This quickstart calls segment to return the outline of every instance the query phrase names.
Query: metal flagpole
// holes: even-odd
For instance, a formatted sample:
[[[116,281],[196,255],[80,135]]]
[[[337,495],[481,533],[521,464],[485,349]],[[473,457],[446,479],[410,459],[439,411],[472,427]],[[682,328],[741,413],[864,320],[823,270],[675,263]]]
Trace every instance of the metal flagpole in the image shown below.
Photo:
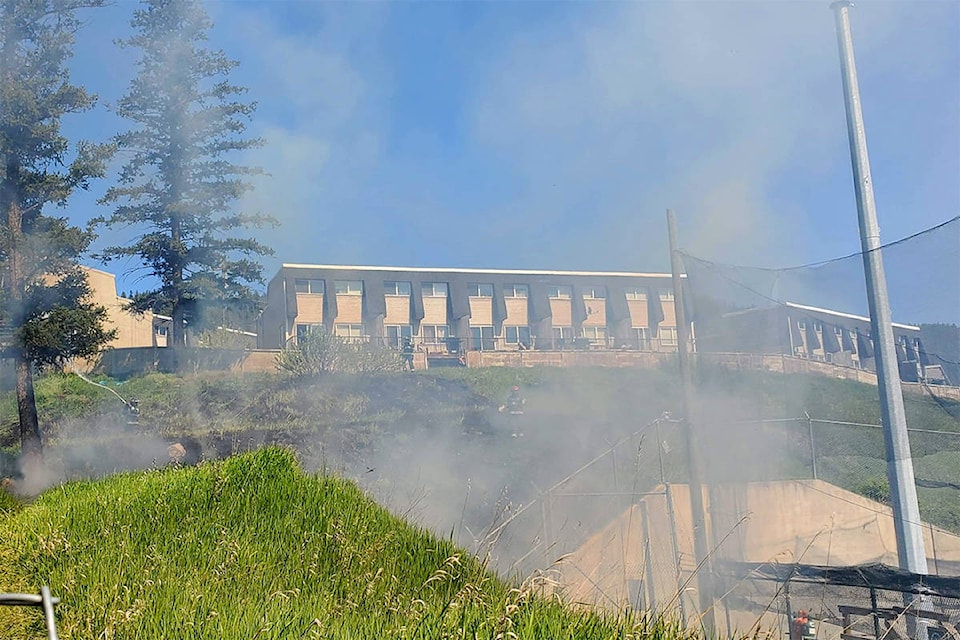
[[[850,1],[842,0],[830,5],[835,13],[848,131],[867,291],[874,347],[884,436],[899,563],[901,568],[916,574],[928,574],[912,460],[910,451],[891,314],[880,247],[879,227],[874,197],[854,55],[849,13]]]
[[[692,519],[700,614],[705,636],[709,638],[714,637],[715,629],[713,582],[706,514],[704,506],[701,462],[695,430],[696,426],[691,414],[694,410],[693,385],[688,350],[690,343],[690,335],[685,314],[681,275],[682,263],[677,247],[676,228],[673,210],[668,210],[667,215],[678,348],[678,357],[681,379],[684,415],[682,423],[686,440],[691,510]]]

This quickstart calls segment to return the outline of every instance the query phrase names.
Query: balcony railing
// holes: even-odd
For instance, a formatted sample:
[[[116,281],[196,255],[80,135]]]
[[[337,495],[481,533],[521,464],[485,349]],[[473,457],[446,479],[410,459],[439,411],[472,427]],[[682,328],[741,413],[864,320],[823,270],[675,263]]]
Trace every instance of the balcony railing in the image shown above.
[[[430,339],[412,337],[408,349],[433,355],[459,355],[469,351],[578,351],[601,350],[636,351],[676,351],[676,341],[668,339],[639,339],[635,337],[626,339],[609,337],[600,339],[579,337],[575,338],[531,337],[529,343],[513,341],[498,337],[476,339],[472,337],[459,338],[453,337]],[[344,340],[354,343],[365,343],[399,351],[403,351],[405,347],[404,339],[382,336],[364,336],[360,337],[345,337]]]

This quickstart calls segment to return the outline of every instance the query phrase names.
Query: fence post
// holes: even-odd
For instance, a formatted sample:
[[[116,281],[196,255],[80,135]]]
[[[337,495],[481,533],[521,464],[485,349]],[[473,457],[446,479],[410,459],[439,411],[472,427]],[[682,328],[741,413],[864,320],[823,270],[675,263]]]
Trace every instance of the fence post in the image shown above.
[[[938,560],[937,554],[936,539],[935,531],[932,523],[928,522],[928,528],[930,533],[933,559],[934,573],[935,575],[939,575]]]
[[[882,637],[880,628],[877,599],[876,590],[871,584],[870,590],[871,606],[871,613],[873,621],[875,636],[876,640],[881,640]]]
[[[663,453],[662,449],[663,445],[661,437],[660,426],[660,418],[658,417],[654,422],[657,441],[656,444],[658,456],[660,483],[665,484]]]
[[[682,626],[686,628],[687,624],[686,607],[684,600],[683,588],[684,582],[682,571],[681,555],[677,533],[677,526],[671,487],[665,484],[665,490],[671,542],[676,572],[677,596],[677,601],[679,605]]]
[[[656,606],[655,576],[653,565],[647,504],[645,499],[641,499],[638,503],[641,511],[643,537],[644,541],[644,563],[646,582],[647,583],[645,609],[652,612]]]
[[[549,495],[549,489],[548,492],[543,493],[541,497],[541,511],[543,538],[543,544],[544,556],[545,558],[552,543],[550,539],[550,518],[548,501]]]
[[[804,413],[807,421],[810,447],[812,474],[814,480],[818,479],[815,438],[814,435],[813,422],[808,412],[805,409]]]
[[[784,602],[786,610],[786,617],[789,635],[792,639],[793,634],[792,633],[793,613],[790,595],[790,576],[788,575],[784,583],[783,590],[784,598]]]

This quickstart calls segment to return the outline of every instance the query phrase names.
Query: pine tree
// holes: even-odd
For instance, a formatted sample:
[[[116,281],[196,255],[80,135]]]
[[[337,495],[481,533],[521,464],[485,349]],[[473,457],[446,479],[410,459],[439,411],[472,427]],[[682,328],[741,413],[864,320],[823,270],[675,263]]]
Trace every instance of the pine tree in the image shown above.
[[[59,131],[63,115],[85,111],[95,103],[95,97],[70,82],[65,63],[72,56],[73,36],[80,25],[76,14],[79,9],[102,5],[102,0],[0,0],[0,160],[0,277],[3,283],[0,304],[4,355],[14,360],[22,455],[29,459],[43,455],[33,384],[34,367],[59,366],[71,357],[93,355],[112,335],[102,328],[106,311],[90,302],[90,289],[76,262],[92,241],[92,235],[68,224],[66,219],[44,215],[43,208],[49,204],[63,205],[74,189],[87,187],[90,178],[103,176],[107,147],[81,143],[71,163],[65,164],[70,142]]]
[[[231,207],[250,187],[249,178],[260,170],[235,163],[238,152],[261,145],[261,140],[245,136],[245,128],[256,105],[242,100],[245,89],[229,83],[228,74],[237,64],[220,51],[204,48],[211,22],[198,2],[187,0],[145,0],[132,19],[135,34],[121,45],[140,50],[137,75],[116,107],[117,114],[133,123],[133,128],[115,138],[119,149],[130,154],[116,187],[110,188],[102,201],[117,207],[101,224],[137,227],[142,233],[131,246],[115,246],[103,251],[107,259],[138,257],[160,284],[156,289],[135,295],[131,306],[135,311],[154,310],[172,315],[171,345],[178,349],[186,344],[185,320],[196,326],[202,322],[201,300],[221,305],[252,299],[252,284],[263,283],[260,258],[273,252],[254,238],[239,237],[245,229],[276,223],[269,216],[237,214]]]

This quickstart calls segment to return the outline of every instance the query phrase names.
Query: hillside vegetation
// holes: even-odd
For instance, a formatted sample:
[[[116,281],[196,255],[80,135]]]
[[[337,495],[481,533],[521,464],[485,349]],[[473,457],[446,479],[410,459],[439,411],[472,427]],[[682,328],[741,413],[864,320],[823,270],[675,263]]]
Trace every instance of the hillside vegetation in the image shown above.
[[[545,581],[530,580],[514,589],[488,572],[480,562],[451,543],[410,527],[368,499],[352,483],[329,475],[311,476],[301,472],[290,450],[271,448],[196,467],[121,474],[94,482],[77,482],[46,493],[24,508],[0,513],[0,590],[34,591],[44,582],[63,600],[57,610],[61,638],[162,638],[527,638],[531,639],[686,638],[668,622],[626,617],[610,618],[570,609],[541,594]],[[0,609],[0,624],[6,639],[41,637],[40,617],[33,611]]]
[[[120,470],[155,467],[167,462],[166,445],[180,441],[187,449],[186,463],[222,457],[272,443],[293,447],[310,469],[331,468],[362,480],[368,489],[378,483],[393,490],[426,468],[426,481],[449,489],[447,509],[437,517],[446,532],[460,519],[467,478],[475,495],[485,495],[488,504],[500,500],[501,487],[511,486],[510,500],[524,503],[609,447],[613,441],[642,429],[663,413],[682,414],[676,373],[670,369],[521,369],[489,368],[309,377],[209,374],[180,377],[157,374],[121,381],[102,379],[104,385],[126,397],[139,399],[139,424],[132,426],[118,397],[75,376],[47,376],[38,381],[37,392],[42,424],[57,479],[91,477]],[[838,424],[777,423],[763,429],[739,426],[742,421],[811,417],[839,423],[880,423],[876,387],[823,377],[705,369],[698,376],[701,431],[715,481],[811,477],[809,433],[814,432],[818,477],[881,500],[887,490],[882,431]],[[909,393],[905,397],[909,427],[923,431],[910,434],[918,478],[931,482],[919,489],[922,515],[929,521],[960,532],[960,492],[950,486],[960,475],[960,405]],[[0,397],[0,459],[0,476],[12,473],[9,462],[15,440],[16,408],[10,393]],[[512,385],[520,385],[528,401],[521,425],[496,411]],[[667,461],[671,481],[683,481],[682,443],[664,431],[674,457]],[[520,425],[525,437],[512,438]]]
[[[0,590],[32,590],[47,582],[64,601],[59,610],[64,638],[510,638],[678,638],[676,629],[640,618],[608,618],[571,610],[546,597],[549,574],[508,571],[514,582],[503,582],[474,557],[475,534],[491,526],[490,514],[531,500],[624,436],[649,429],[652,420],[682,411],[674,370],[490,369],[309,377],[207,374],[179,377],[157,374],[95,386],[75,376],[45,376],[37,386],[51,475],[44,479],[16,478],[17,488],[31,490],[65,480],[110,476],[98,481],[76,481],[46,492],[25,507],[0,491]],[[815,433],[819,477],[881,501],[887,498],[882,431],[843,423],[879,423],[876,387],[825,378],[716,370],[698,372],[698,412],[710,476],[714,481],[810,477],[809,433]],[[910,395],[906,403],[911,435],[918,478],[945,485],[919,488],[923,518],[960,532],[960,500],[953,484],[960,475],[960,424],[951,414],[958,406]],[[637,492],[658,482],[665,468],[668,481],[684,481],[683,445],[669,419],[656,431],[661,447],[642,444],[632,481]],[[13,475],[15,408],[9,395],[0,397],[0,475]],[[23,639],[40,635],[36,611],[0,610],[0,627]],[[525,415],[515,419],[497,410],[512,385],[519,385],[527,399]],[[364,490],[393,511],[449,534],[449,540],[412,528],[364,496]],[[185,464],[198,466],[168,468],[167,446],[175,441],[186,447]],[[133,421],[118,398],[104,387],[139,401],[140,417]],[[799,418],[807,414],[832,424],[801,421],[758,424],[749,421]],[[589,511],[565,516],[603,525],[610,513],[589,520]],[[293,450],[303,466],[321,473],[309,476],[296,466]],[[472,546],[469,551],[456,547],[454,538]]]

